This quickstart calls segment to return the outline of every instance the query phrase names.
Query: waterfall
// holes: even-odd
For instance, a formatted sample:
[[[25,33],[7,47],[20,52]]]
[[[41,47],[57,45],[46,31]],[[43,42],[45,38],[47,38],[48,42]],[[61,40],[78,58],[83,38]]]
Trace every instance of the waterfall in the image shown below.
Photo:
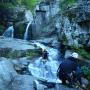
[[[29,27],[31,24],[31,20],[27,25],[26,30],[24,34],[24,40],[27,40],[28,38],[28,33]]]
[[[26,21],[28,22],[24,35],[24,40],[27,40],[28,38],[28,31],[31,24],[33,20],[33,16],[31,12],[29,11],[31,10],[26,10],[25,13]]]
[[[11,27],[7,27],[9,28],[7,29],[6,30],[3,34],[3,36],[13,38],[14,36],[14,30],[13,26],[9,26]]]
[[[37,78],[43,80],[47,80],[49,82],[60,83],[60,81],[61,80],[57,79],[57,70],[59,66],[58,57],[58,50],[56,49],[51,48],[47,47],[42,44],[38,43],[35,43],[38,47],[45,48],[49,54],[48,59],[49,60],[45,60],[41,57],[40,57],[34,61],[34,62],[29,64],[28,68],[32,75]]]

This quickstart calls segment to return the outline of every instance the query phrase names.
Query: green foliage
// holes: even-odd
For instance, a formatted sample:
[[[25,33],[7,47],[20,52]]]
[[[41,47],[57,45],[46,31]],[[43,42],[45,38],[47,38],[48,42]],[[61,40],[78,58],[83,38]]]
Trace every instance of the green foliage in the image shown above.
[[[64,0],[62,1],[61,1],[60,5],[61,9],[66,9],[68,7],[73,5],[76,1],[77,0]]]
[[[17,2],[20,6],[22,2],[22,0],[17,0]]]
[[[14,8],[14,7],[12,3],[0,3],[0,8],[4,8],[2,9],[6,8],[4,9],[10,8]]]
[[[22,0],[21,3],[23,5],[24,5],[29,9],[33,10],[34,8],[34,7],[38,1],[39,0]]]
[[[89,59],[90,59],[90,52],[88,52],[82,47],[84,46],[80,47],[76,47],[74,44],[72,47],[71,45],[71,49],[76,52],[84,58]]]
[[[27,7],[29,9],[33,10],[35,5],[38,4],[36,3],[42,1],[40,0],[12,0],[8,2],[4,2],[4,0],[1,4],[0,2],[0,7],[8,8],[11,7],[15,7],[17,5],[23,5]]]
[[[88,67],[84,66],[83,67],[82,65],[81,70],[84,74],[87,79],[90,80],[90,69]]]

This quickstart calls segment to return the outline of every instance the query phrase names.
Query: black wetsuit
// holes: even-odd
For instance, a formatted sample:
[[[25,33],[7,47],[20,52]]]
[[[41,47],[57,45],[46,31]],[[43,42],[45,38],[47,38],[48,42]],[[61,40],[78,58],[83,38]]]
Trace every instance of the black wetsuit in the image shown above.
[[[60,65],[58,71],[58,75],[59,79],[63,80],[62,81],[62,84],[66,84],[66,80],[68,80],[70,84],[72,84],[71,77],[69,76],[73,71],[77,71],[77,67],[79,67],[76,61],[78,61],[74,59],[76,58],[71,57],[69,58],[68,59],[63,61]],[[81,78],[79,78],[80,84],[81,82]],[[79,70],[79,72],[80,72],[80,71]]]

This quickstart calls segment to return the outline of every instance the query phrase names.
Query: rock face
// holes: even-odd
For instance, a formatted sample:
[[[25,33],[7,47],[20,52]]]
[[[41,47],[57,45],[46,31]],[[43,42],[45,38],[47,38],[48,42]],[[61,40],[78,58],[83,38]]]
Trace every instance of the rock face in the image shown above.
[[[73,7],[68,7],[66,11],[62,11],[62,9],[60,9],[58,3],[60,2],[57,0],[55,0],[50,2],[44,1],[42,2],[38,5],[36,7],[35,12],[36,10],[34,21],[32,24],[32,38],[35,39],[44,37],[48,37],[57,35],[59,41],[61,42],[61,39],[63,39],[62,34],[63,33],[66,35],[63,37],[67,39],[64,39],[64,41],[67,45],[71,46],[74,45],[78,47],[82,44],[85,44],[87,46],[89,42],[90,36],[90,20],[89,16],[90,12],[89,13],[90,9],[89,11],[90,7],[90,4],[89,6],[90,2],[88,1],[81,1],[83,0],[79,1],[79,0],[73,5],[71,6]],[[64,12],[65,14],[61,13]]]
[[[23,40],[8,38],[0,37],[0,53],[1,51],[0,55],[1,57],[14,58],[18,58],[28,56],[34,56],[32,55],[37,56],[38,55],[38,51],[40,51],[40,48],[35,46],[34,45],[29,43],[29,42]]]
[[[55,28],[54,23],[50,23],[52,22],[52,17],[53,17],[59,12],[59,8],[58,1],[52,1],[47,3],[47,1],[43,2],[40,3],[40,4],[36,6],[35,13],[36,14],[34,20],[34,22],[32,24],[32,34],[34,39],[37,39],[38,36],[38,38],[45,37],[53,36],[55,32]]]
[[[33,84],[34,78],[32,76],[26,75],[20,75],[16,76],[12,84],[12,86],[11,90],[33,90]]]
[[[67,35],[66,36],[68,35],[69,38],[67,38],[71,43],[72,44],[76,44],[74,45],[79,46],[80,44],[84,44],[87,45],[89,43],[90,35],[89,36],[90,32],[90,17],[89,19],[90,15],[90,1],[84,0],[86,1],[80,0],[81,1],[78,0],[78,1],[75,6],[73,6],[69,8],[68,8],[66,12],[68,17],[65,18],[64,16],[65,20],[64,18],[64,30]],[[70,43],[68,41],[69,46],[70,44]],[[70,37],[72,39],[69,39]]]
[[[15,70],[14,69],[13,65],[10,60],[8,60],[4,58],[0,58],[0,90],[11,90],[9,89],[8,89],[10,85],[12,82],[12,81],[17,74]]]
[[[8,6],[7,3],[5,7],[4,3],[1,7],[0,5],[0,27],[1,31],[0,29],[0,35],[2,35],[10,25],[11,22],[12,24],[12,25],[14,28],[14,38],[18,38],[23,39],[24,38],[24,34],[26,29],[27,24],[30,20],[30,19],[34,17],[30,16],[31,11],[26,9],[24,6],[18,6],[20,5],[15,6],[11,7],[13,6]]]
[[[33,84],[34,78],[32,76],[28,75],[21,75],[17,74],[17,72],[15,70],[14,65],[10,59],[7,59],[2,57],[1,59],[0,57],[0,90],[33,90]]]
[[[14,7],[9,7],[8,9],[8,6],[4,7],[3,4],[1,8],[0,6],[0,14],[1,12],[0,17],[0,21],[2,25],[4,21],[5,26],[6,24],[7,26],[8,22],[12,22],[24,20],[24,12],[25,8],[21,7],[18,6],[13,8]],[[3,22],[2,23],[2,21],[3,21]]]
[[[70,8],[69,10],[68,8],[69,12],[72,12],[70,13],[75,14],[76,17],[75,18],[77,22],[90,21],[90,17],[89,19],[90,15],[90,1],[88,0],[78,0],[76,5],[75,6]]]

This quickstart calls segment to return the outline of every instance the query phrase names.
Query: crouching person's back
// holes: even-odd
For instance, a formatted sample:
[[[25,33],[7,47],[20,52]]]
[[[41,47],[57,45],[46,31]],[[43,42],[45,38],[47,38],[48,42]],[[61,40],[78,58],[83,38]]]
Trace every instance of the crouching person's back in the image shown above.
[[[60,65],[57,73],[58,73],[58,77],[62,82],[63,85],[67,85],[67,84],[72,87],[73,83],[74,84],[76,77],[77,79],[82,86],[82,84],[81,77],[79,65],[77,63],[77,59],[76,59],[78,56],[79,55],[75,53],[73,54],[72,55],[72,56],[63,61]],[[68,84],[67,82],[68,80]],[[76,55],[75,56],[75,54],[76,54]]]

